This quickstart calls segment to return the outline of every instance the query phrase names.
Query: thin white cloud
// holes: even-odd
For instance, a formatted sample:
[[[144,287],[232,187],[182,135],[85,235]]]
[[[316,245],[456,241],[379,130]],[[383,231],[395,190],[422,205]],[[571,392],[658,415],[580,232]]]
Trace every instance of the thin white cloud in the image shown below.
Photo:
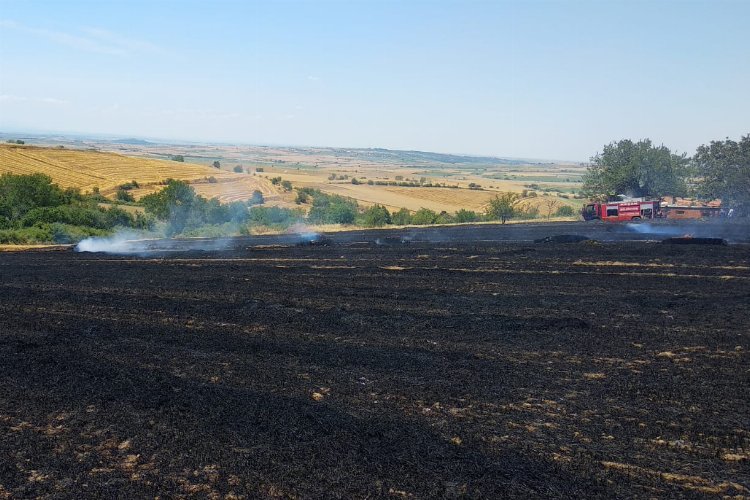
[[[307,78],[308,81],[316,82],[321,81],[321,77],[312,75],[308,75]]]
[[[129,52],[136,53],[149,53],[166,56],[170,55],[168,51],[161,47],[148,41],[129,38],[107,30],[99,28],[90,27],[82,30],[87,34],[94,39],[123,49]]]
[[[21,96],[6,94],[0,94],[0,103],[10,103],[17,102],[36,103],[56,105],[65,105],[70,103],[69,101],[61,99],[50,97],[31,97]]]
[[[84,51],[108,55],[121,56],[126,56],[138,53],[148,53],[160,55],[167,55],[167,51],[147,41],[131,39],[103,29],[95,28],[87,28],[83,30],[83,34],[74,34],[29,26],[9,20],[0,20],[0,28],[10,29],[33,36],[46,39],[56,44],[65,46]]]

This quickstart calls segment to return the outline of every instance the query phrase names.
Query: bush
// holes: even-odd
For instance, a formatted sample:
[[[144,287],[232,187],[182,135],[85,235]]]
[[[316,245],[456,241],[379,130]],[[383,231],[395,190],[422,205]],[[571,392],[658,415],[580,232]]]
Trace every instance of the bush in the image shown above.
[[[298,191],[296,199],[295,198],[295,203],[299,204],[306,203],[307,203],[309,199],[309,195],[304,191]]]
[[[454,223],[456,219],[452,215],[445,211],[443,211],[439,214],[438,214],[435,220],[435,224],[447,224]]]
[[[127,190],[123,189],[118,189],[115,196],[116,200],[126,202],[135,202],[135,199]]]
[[[555,213],[556,216],[562,217],[566,217],[573,216],[574,214],[574,208],[568,205],[564,205],[559,207]]]
[[[487,210],[487,217],[492,220],[499,220],[504,224],[506,220],[512,218],[516,212],[514,204],[518,198],[518,193],[508,192],[496,196],[490,200]]]
[[[361,220],[362,225],[366,227],[380,227],[392,223],[391,215],[385,206],[375,204],[374,206],[367,208],[362,215]]]
[[[392,214],[391,218],[393,224],[400,225],[406,225],[411,224],[412,216],[410,211],[405,208],[401,208],[400,210]]]
[[[267,226],[278,226],[287,227],[302,220],[302,214],[300,211],[277,207],[251,207],[249,211],[249,221],[253,224]]]
[[[244,170],[242,166],[240,165],[236,165],[233,169],[234,172],[237,173],[244,173]]]
[[[356,185],[358,185],[362,183],[356,178],[354,176],[351,180],[351,184]]]
[[[55,223],[50,225],[52,236],[52,242],[60,244],[68,244],[77,243],[86,238],[94,236],[106,236],[109,231],[89,227],[70,225],[58,223]]]
[[[28,228],[0,230],[0,244],[27,244],[48,243],[53,241],[51,227],[48,225],[41,225]]]
[[[286,191],[287,192],[292,191],[293,187],[291,182],[287,180],[283,180],[285,181],[281,181],[281,185],[285,192]]]
[[[67,204],[76,198],[80,198],[80,194],[73,190],[62,190],[57,184],[53,184],[51,178],[45,174],[17,175],[7,173],[0,175],[0,215],[6,217],[12,221],[19,220],[29,211],[37,207],[53,207]]]
[[[184,162],[184,156],[182,155],[175,155],[171,157],[172,162],[173,161],[180,162]]]
[[[438,214],[434,211],[429,209],[424,208],[420,208],[411,218],[411,224],[418,225],[428,225],[436,223],[438,218]]]
[[[529,206],[519,214],[522,218],[527,219],[537,219],[539,216],[539,208],[535,206]]]
[[[262,192],[258,190],[254,190],[251,197],[247,204],[251,205],[259,205],[264,203],[264,197]]]
[[[312,223],[349,224],[354,223],[358,210],[358,206],[356,201],[336,195],[330,195],[314,189],[309,188],[305,188],[299,191],[309,194],[313,197],[312,207],[308,215],[308,221]]]
[[[467,223],[479,221],[480,219],[479,215],[476,212],[463,209],[460,210],[455,213],[455,221],[459,223]]]

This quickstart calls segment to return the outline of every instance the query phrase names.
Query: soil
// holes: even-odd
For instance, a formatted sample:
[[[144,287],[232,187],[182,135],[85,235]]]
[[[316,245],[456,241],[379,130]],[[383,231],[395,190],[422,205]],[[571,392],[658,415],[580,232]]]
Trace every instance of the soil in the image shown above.
[[[253,246],[235,239],[227,251],[165,251],[129,256],[52,251],[5,252],[0,259],[0,498],[281,497],[363,498],[620,497],[750,495],[750,253],[747,245],[713,246],[584,241],[564,244],[439,238],[411,238],[361,232],[354,236],[333,235],[326,245]],[[529,239],[545,237],[537,230]]]

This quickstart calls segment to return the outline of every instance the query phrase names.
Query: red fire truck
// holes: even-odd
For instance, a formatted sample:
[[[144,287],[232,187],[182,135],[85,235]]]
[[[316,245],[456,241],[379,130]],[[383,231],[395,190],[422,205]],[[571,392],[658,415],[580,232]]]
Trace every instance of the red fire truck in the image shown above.
[[[618,201],[620,202],[590,203],[583,207],[582,212],[584,220],[592,220],[599,219],[605,221],[626,221],[646,219],[651,219],[661,216],[659,201]]]

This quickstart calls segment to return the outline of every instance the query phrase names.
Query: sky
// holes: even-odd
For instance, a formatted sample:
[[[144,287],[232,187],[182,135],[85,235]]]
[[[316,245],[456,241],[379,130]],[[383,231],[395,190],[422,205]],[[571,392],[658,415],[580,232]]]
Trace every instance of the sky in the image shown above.
[[[664,1],[310,1],[18,1],[0,0],[0,132],[63,132],[177,140],[301,146],[374,147],[497,156],[585,161],[612,140],[646,138],[691,155],[699,144],[750,134],[750,0]]]

